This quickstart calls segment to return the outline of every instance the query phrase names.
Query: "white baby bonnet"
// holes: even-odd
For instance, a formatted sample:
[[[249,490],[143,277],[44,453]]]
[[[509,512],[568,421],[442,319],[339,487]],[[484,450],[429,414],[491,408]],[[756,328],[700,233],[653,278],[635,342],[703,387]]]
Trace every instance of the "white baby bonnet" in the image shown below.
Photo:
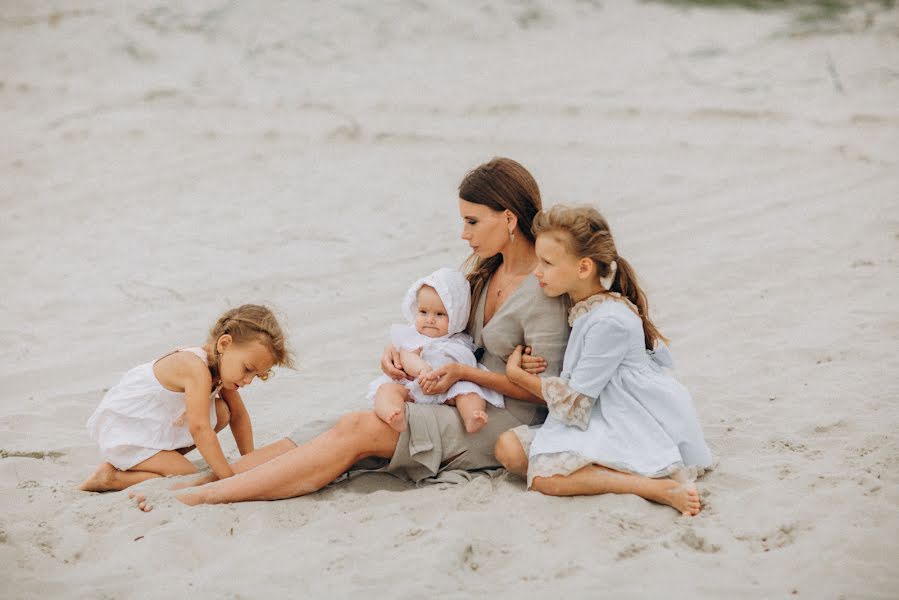
[[[449,268],[441,268],[418,280],[409,288],[402,302],[403,317],[413,326],[418,306],[417,293],[424,284],[434,288],[440,297],[446,309],[449,318],[448,335],[451,336],[465,330],[469,319],[471,298],[470,286],[464,275],[457,270]]]

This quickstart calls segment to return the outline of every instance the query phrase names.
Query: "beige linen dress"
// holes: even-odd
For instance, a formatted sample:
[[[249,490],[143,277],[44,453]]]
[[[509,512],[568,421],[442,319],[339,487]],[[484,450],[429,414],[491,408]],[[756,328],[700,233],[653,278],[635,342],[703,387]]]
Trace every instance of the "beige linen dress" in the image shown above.
[[[505,397],[505,410],[487,405],[489,421],[478,433],[467,434],[456,407],[442,405],[406,403],[407,430],[400,435],[395,453],[389,463],[377,469],[378,465],[369,459],[357,465],[360,469],[386,471],[416,483],[448,470],[462,470],[467,471],[500,467],[493,452],[496,441],[502,433],[517,426],[539,424],[546,418],[546,407]],[[480,362],[494,373],[505,373],[505,361],[518,344],[532,346],[534,354],[544,357],[548,363],[544,376],[559,376],[569,332],[567,302],[561,298],[548,298],[542,292],[535,277],[530,274],[498,309],[487,325],[483,325],[487,285],[482,292],[467,330],[474,340],[476,346],[485,350]],[[288,437],[298,445],[316,435],[307,427],[302,427]]]

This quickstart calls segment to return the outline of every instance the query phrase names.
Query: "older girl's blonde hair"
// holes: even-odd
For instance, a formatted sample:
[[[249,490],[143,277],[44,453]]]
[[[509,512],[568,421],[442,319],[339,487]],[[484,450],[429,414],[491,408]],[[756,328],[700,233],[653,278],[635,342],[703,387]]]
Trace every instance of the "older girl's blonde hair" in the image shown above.
[[[252,304],[245,304],[238,307],[228,310],[218,319],[209,332],[209,341],[214,349],[216,343],[220,337],[227,334],[231,336],[235,343],[241,344],[259,340],[271,353],[275,365],[294,368],[293,358],[286,344],[286,339],[281,327],[272,311],[264,306]],[[216,352],[212,352],[213,367],[218,371],[220,355]]]
[[[608,292],[617,292],[624,296],[636,307],[643,324],[645,346],[649,350],[653,350],[657,341],[668,341],[655,326],[649,318],[649,304],[645,294],[639,285],[636,273],[628,262],[618,254],[610,228],[605,218],[594,207],[557,205],[539,214],[534,219],[533,232],[535,236],[543,234],[560,233],[557,238],[571,254],[579,258],[588,258],[595,263],[598,277],[608,277],[610,270],[610,265],[614,260],[617,264],[617,271]]]

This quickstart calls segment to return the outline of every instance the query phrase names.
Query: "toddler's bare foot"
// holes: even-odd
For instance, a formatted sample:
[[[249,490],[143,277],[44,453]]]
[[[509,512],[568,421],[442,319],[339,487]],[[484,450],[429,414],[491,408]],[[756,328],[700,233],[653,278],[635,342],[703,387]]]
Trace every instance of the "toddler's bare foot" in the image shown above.
[[[132,492],[131,492],[128,494],[128,498],[134,500],[137,506],[141,511],[148,512],[152,510],[152,506],[146,501],[146,496]]]
[[[659,480],[661,489],[658,495],[653,500],[670,506],[681,512],[682,516],[694,516],[700,512],[701,508],[701,504],[698,492],[694,482],[681,483],[671,479]]]
[[[477,410],[472,412],[470,416],[464,419],[465,428],[468,433],[477,433],[488,421],[488,416],[485,411]]]
[[[404,408],[397,408],[397,409],[388,414],[384,420],[392,429],[399,433],[406,431],[407,427]]]
[[[77,488],[83,491],[96,492],[101,492],[112,491],[118,489],[115,485],[117,470],[114,466],[107,462],[104,462],[84,481]]]

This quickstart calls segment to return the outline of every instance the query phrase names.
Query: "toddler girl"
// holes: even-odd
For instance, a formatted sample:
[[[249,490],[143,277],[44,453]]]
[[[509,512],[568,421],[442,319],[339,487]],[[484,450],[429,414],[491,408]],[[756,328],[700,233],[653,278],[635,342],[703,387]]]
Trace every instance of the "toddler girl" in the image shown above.
[[[670,505],[690,516],[700,511],[700,501],[692,480],[713,462],[688,392],[664,367],[673,366],[662,336],[648,317],[648,302],[629,263],[619,256],[607,222],[594,208],[556,206],[534,219],[538,265],[534,271],[546,296],[568,295],[573,303],[569,318],[572,328],[560,377],[539,378],[520,369],[521,347],[510,356],[507,366],[508,378],[546,401],[550,413],[542,428],[513,428],[527,456],[527,487],[557,495],[594,494],[617,489],[608,485],[609,469],[619,472],[619,483],[627,473],[645,477],[632,479],[629,492]]]
[[[474,355],[474,345],[471,337],[463,333],[469,317],[471,296],[469,283],[463,274],[453,269],[442,268],[414,283],[407,292],[402,304],[403,314],[409,322],[408,326],[394,325],[391,329],[392,344],[400,350],[400,360],[404,370],[413,380],[395,381],[385,375],[372,382],[369,387],[368,399],[373,399],[375,413],[396,431],[401,432],[406,430],[404,402],[456,405],[468,433],[475,433],[489,421],[485,410],[487,402],[499,408],[504,408],[503,395],[467,381],[459,381],[442,394],[426,395],[419,386],[424,375],[435,368],[454,362],[480,367]]]
[[[215,433],[229,424],[241,456],[254,449],[251,421],[238,390],[252,382],[255,377],[266,380],[273,365],[292,367],[292,361],[280,326],[270,310],[262,306],[248,304],[228,311],[217,320],[205,345],[179,349],[151,362],[140,365],[128,371],[116,385],[109,390],[86,424],[90,435],[98,443],[105,462],[78,487],[85,491],[116,491],[155,477],[196,473],[196,467],[183,456],[195,446],[219,479],[233,475]]]

